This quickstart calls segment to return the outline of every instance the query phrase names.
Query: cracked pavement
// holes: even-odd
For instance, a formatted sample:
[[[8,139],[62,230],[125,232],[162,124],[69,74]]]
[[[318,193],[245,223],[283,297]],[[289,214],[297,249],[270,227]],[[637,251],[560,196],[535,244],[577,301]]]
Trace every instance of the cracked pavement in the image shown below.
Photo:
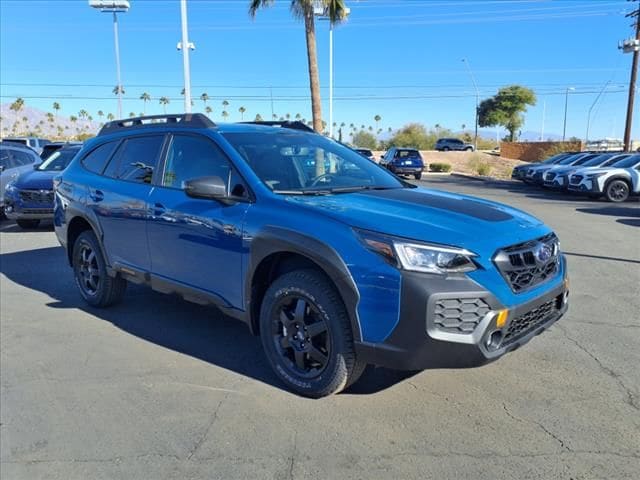
[[[129,289],[123,304],[108,310],[89,309],[80,301],[62,250],[50,228],[25,233],[5,220],[0,226],[0,477],[10,479],[228,479],[255,478],[438,479],[451,478],[498,479],[636,479],[640,466],[640,202],[615,205],[549,193],[516,184],[489,183],[445,177],[429,177],[424,184],[500,201],[533,213],[556,230],[569,260],[571,291],[569,312],[554,328],[498,361],[480,369],[402,373],[370,368],[356,385],[343,394],[320,400],[303,399],[285,391],[265,363],[259,342],[243,326],[211,310],[135,287]]]

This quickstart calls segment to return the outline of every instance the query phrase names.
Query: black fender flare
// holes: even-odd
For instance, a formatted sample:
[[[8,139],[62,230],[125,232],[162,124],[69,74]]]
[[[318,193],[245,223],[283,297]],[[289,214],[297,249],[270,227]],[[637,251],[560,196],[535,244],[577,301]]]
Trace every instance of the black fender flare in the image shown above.
[[[291,253],[300,255],[307,258],[317,264],[334,283],[343,300],[350,319],[354,341],[359,343],[362,338],[359,319],[357,313],[357,306],[359,302],[360,296],[354,280],[344,261],[333,248],[317,239],[286,228],[266,226],[251,239],[250,258],[244,281],[245,305],[250,328],[254,329],[251,324],[252,298],[252,284],[255,273],[262,261],[273,254],[282,253]]]
[[[67,222],[67,226],[65,232],[67,236],[67,253],[70,265],[72,264],[73,247],[68,244],[69,227],[74,219],[80,218],[88,223],[97,237],[100,248],[108,270],[111,275],[112,269],[110,260],[106,253],[103,243],[104,234],[96,215],[92,210],[83,205],[81,208],[69,205],[65,212],[65,221]]]

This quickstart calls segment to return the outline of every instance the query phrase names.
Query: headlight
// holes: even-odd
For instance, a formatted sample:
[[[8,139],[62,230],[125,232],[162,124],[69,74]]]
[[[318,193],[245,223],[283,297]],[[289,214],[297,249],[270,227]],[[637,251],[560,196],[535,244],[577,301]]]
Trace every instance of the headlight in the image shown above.
[[[411,271],[440,274],[468,272],[478,269],[473,259],[476,255],[467,250],[449,246],[418,243],[371,232],[358,230],[357,232],[365,246],[370,250],[381,255],[386,261],[395,266]]]

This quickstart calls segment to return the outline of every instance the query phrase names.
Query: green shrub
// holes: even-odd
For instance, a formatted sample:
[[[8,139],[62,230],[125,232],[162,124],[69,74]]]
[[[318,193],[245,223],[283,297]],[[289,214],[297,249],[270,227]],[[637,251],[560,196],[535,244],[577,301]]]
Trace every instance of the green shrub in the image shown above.
[[[491,168],[489,164],[484,162],[482,162],[479,166],[478,164],[477,171],[478,175],[485,176],[489,175]]]
[[[450,172],[452,168],[451,164],[445,163],[432,163],[428,166],[432,172]]]
[[[491,170],[490,166],[487,162],[483,161],[481,155],[477,153],[473,153],[468,162],[468,166],[471,171],[479,175],[485,176],[489,174]]]

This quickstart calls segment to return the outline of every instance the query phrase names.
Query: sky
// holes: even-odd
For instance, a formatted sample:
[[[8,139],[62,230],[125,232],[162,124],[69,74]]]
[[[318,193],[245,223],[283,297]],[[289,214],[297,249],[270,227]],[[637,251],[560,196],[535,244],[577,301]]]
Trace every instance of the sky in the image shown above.
[[[623,17],[638,4],[622,0],[450,0],[345,0],[351,11],[348,21],[334,28],[334,122],[375,127],[374,116],[381,115],[380,128],[398,128],[409,122],[419,122],[431,127],[437,124],[455,131],[473,127],[477,84],[481,100],[495,94],[500,87],[512,84],[527,86],[536,92],[538,104],[528,109],[523,130],[562,135],[566,94],[569,87],[566,135],[584,138],[590,117],[590,138],[623,137],[631,56],[618,50],[618,42],[632,36],[631,19]],[[245,107],[244,120],[253,119],[258,112],[267,120],[274,114],[311,118],[304,26],[290,15],[288,0],[276,0],[271,8],[260,11],[253,21],[248,14],[248,0],[188,0],[189,37],[197,49],[191,54],[191,74],[194,99],[207,92],[214,121],[221,121],[222,100],[228,100],[229,121],[240,121],[239,107]],[[28,105],[50,112],[53,101],[61,103],[61,115],[75,115],[83,108],[96,118],[97,110],[116,114],[117,104],[112,90],[116,83],[112,16],[90,8],[86,0],[0,0],[0,103],[8,103],[20,95]],[[131,10],[119,16],[124,114],[144,111],[140,94],[147,91],[153,98],[146,106],[146,114],[163,113],[158,98],[170,97],[169,113],[182,111],[183,60],[175,45],[181,40],[179,0],[130,0]],[[319,20],[316,25],[324,120],[328,120],[329,24]],[[631,135],[640,138],[640,111]],[[203,101],[195,100],[195,112],[204,110]]]

